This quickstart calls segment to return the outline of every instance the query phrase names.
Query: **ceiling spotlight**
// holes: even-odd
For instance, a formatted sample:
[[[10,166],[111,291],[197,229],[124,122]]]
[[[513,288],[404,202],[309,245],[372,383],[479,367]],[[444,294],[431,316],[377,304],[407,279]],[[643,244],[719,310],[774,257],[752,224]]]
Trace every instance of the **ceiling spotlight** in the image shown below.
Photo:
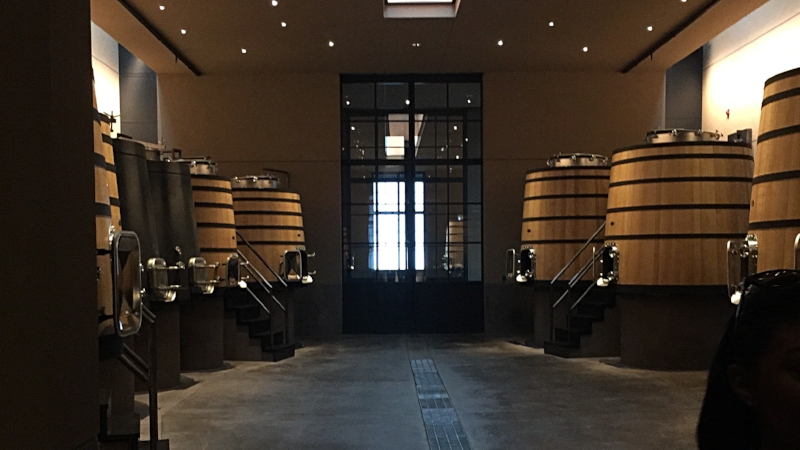
[[[552,27],[554,27],[555,23],[554,25],[554,22],[550,21],[552,22],[549,22],[549,26]]]
[[[472,103],[472,100],[471,99],[467,99],[467,103],[470,104]]]
[[[350,100],[346,101],[346,105],[350,106],[348,105],[350,105],[350,101],[348,101]]]
[[[686,0],[681,0],[681,2],[685,2],[684,3],[688,1]]]
[[[421,46],[421,44],[419,43],[412,43],[412,47],[417,47],[417,48]]]
[[[328,45],[330,46],[328,47],[334,47],[335,43],[333,41],[329,41]]]
[[[271,1],[272,6],[278,6],[278,0],[272,0],[272,3]]]
[[[242,54],[246,54],[247,52],[248,51],[244,48],[241,49]]]
[[[587,47],[583,47],[583,52],[588,52],[589,50],[589,48]]]
[[[351,126],[351,131],[355,131],[356,128],[353,126]]]
[[[160,7],[159,5],[159,9],[162,11],[166,10],[165,9],[165,6],[161,5]]]
[[[281,26],[285,28],[286,26],[287,28],[287,23],[285,22],[281,22]]]
[[[185,29],[181,29],[181,34],[185,35],[186,33],[187,35],[187,31]]]
[[[648,26],[647,28],[647,32],[648,31],[652,32],[653,31],[653,27],[652,26]]]
[[[407,100],[405,101],[406,105],[410,105],[410,100]]]
[[[453,129],[457,131],[458,130],[458,126],[454,126]]]
[[[498,46],[503,46],[504,44],[503,40],[499,40],[497,43]]]

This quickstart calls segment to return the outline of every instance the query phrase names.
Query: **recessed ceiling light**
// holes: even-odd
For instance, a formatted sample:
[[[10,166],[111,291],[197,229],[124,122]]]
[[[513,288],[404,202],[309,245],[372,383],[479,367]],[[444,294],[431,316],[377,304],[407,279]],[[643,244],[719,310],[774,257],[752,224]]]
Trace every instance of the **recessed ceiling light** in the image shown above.
[[[333,41],[329,41],[328,45],[330,46],[328,47],[334,47],[335,43]]]
[[[272,3],[271,1],[272,6],[278,6],[278,0],[272,0]]]
[[[684,3],[688,1],[686,0],[681,0],[681,2],[685,2]]]
[[[421,43],[412,43],[412,47],[417,47],[417,48],[421,46]]]
[[[499,40],[497,43],[498,46],[503,46],[504,44],[503,40]]]
[[[458,130],[458,126],[454,126],[453,129],[457,131]]]
[[[287,23],[285,22],[281,22],[281,26],[285,28],[286,26],[287,28]]]
[[[554,27],[555,23],[554,25],[554,22],[550,21],[552,22],[549,22],[549,26],[552,27]]]
[[[652,32],[653,31],[653,27],[652,26],[648,26],[647,28],[647,32],[648,31]]]
[[[242,54],[246,54],[247,52],[248,51],[244,48],[241,49]]]
[[[346,101],[346,105],[350,106],[348,105],[350,105],[350,101],[348,101],[350,100]]]
[[[583,47],[583,52],[588,52],[589,50],[589,48],[587,47]]]
[[[159,9],[162,11],[166,10],[165,9],[165,6],[161,5],[160,7],[159,5]]]
[[[471,99],[467,99],[467,103],[470,104],[472,103],[472,100]]]
[[[183,35],[187,34],[187,30],[183,29],[181,29],[181,34],[183,34]]]
[[[356,128],[353,126],[351,126],[351,131],[355,131]],[[348,103],[349,105],[349,102]]]

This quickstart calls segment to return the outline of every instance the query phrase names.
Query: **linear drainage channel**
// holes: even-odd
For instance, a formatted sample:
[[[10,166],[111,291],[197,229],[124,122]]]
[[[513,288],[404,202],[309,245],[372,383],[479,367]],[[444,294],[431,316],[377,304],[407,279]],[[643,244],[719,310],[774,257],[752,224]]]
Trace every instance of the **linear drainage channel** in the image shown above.
[[[431,359],[419,359],[410,361],[428,441],[431,450],[471,450],[466,434],[453,406],[436,367]]]

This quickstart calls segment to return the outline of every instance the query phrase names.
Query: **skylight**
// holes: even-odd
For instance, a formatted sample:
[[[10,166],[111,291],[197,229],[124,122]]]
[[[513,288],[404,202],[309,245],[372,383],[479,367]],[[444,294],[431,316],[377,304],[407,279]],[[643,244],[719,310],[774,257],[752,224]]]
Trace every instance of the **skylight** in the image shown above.
[[[454,0],[386,0],[386,3],[391,4],[433,4],[431,3],[438,4],[450,4],[454,3]]]
[[[384,0],[384,18],[455,18],[462,0]]]

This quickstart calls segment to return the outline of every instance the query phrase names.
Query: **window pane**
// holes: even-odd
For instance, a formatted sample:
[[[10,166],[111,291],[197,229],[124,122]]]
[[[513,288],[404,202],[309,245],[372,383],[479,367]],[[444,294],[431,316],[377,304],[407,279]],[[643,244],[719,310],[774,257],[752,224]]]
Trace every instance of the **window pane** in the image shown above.
[[[345,109],[375,109],[375,83],[359,83],[357,84],[346,84],[342,85],[342,107]]]
[[[482,149],[482,143],[481,122],[469,122],[465,125],[467,126],[465,142],[468,158],[474,159],[478,159],[481,157]]]
[[[377,88],[377,109],[404,109],[408,108],[409,96],[408,87],[408,83],[378,83]]]
[[[424,243],[425,239],[425,218],[424,214],[415,214],[415,270],[425,270],[425,247]]]
[[[482,190],[481,175],[481,166],[475,165],[471,165],[467,167],[467,203],[481,203]]]
[[[420,109],[424,109],[447,108],[447,83],[415,83],[415,108]]]
[[[481,104],[481,87],[480,83],[451,83],[449,86],[449,108],[480,108]]]
[[[375,121],[370,121],[368,122],[350,122],[350,147],[376,147],[375,132]]]

